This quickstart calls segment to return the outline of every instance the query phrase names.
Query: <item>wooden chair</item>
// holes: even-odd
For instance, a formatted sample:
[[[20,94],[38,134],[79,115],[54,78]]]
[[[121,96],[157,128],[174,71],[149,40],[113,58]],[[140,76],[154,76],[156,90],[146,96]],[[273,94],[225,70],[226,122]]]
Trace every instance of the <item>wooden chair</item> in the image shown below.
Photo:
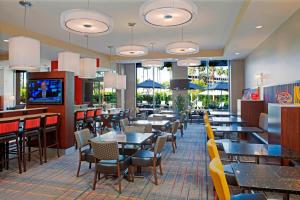
[[[228,184],[227,183],[221,161],[219,158],[215,158],[210,162],[209,167],[209,169],[213,183],[217,193],[218,199],[223,200],[267,200],[267,199],[264,194],[257,193],[251,194],[243,194],[231,195]]]
[[[31,161],[31,153],[32,139],[36,139],[37,140],[38,150],[39,154],[40,164],[43,164],[42,157],[42,151],[41,132],[42,132],[41,127],[41,118],[40,116],[38,117],[34,117],[25,119],[24,122],[24,126],[20,133],[22,141],[22,145],[21,152],[23,162],[24,172],[26,172],[25,146],[26,147],[27,145],[28,149],[27,153],[28,155],[28,161]]]
[[[162,174],[163,176],[162,167],[162,158],[161,153],[165,144],[167,140],[167,136],[159,136],[156,141],[154,148],[154,151],[146,150],[141,150],[137,151],[132,157],[131,160],[130,172],[133,173],[134,172],[133,167],[137,166],[140,167],[152,167],[153,169],[154,182],[157,186],[158,185],[157,174],[157,169],[155,169],[159,166],[161,176]],[[131,176],[133,179],[134,182],[134,176],[135,175],[131,174]]]
[[[90,145],[89,140],[93,137],[90,132],[89,129],[85,129],[77,131],[74,133],[78,149],[79,149],[79,161],[77,173],[77,177],[79,177],[80,170],[82,161],[88,162],[89,164],[89,168],[91,168],[91,163],[95,162],[94,161],[93,152]]]
[[[114,141],[112,142],[93,142],[91,143],[94,153],[95,170],[95,174],[93,184],[93,190],[95,190],[97,181],[97,179],[101,180],[100,173],[101,173],[105,175],[105,177],[110,176],[108,175],[117,176],[118,190],[119,194],[122,191],[121,184],[122,179],[128,168],[130,163],[130,157],[126,157],[123,155],[119,155],[118,143]],[[130,171],[128,175],[132,174]]]
[[[22,173],[21,161],[20,156],[20,151],[18,138],[19,136],[19,126],[20,122],[19,119],[14,119],[16,120],[11,120],[3,122],[0,122],[0,146],[2,143],[2,152],[0,149],[0,160],[1,170],[4,165],[8,171],[9,165],[9,159],[10,161],[9,154],[9,148],[11,143],[9,142],[14,141],[15,141],[16,145],[17,157],[18,163],[19,173]]]
[[[43,122],[43,147],[44,161],[47,162],[47,148],[50,147],[56,147],[57,155],[59,158],[59,136],[58,136],[60,124],[60,115],[56,114],[52,115],[50,115],[46,116]],[[47,143],[47,136],[52,133],[55,137],[54,143],[53,143],[49,145]],[[52,136],[51,139],[53,139],[53,138]]]
[[[177,150],[176,135],[177,131],[180,123],[179,120],[177,120],[172,124],[171,128],[171,132],[169,134],[168,132],[164,134],[167,136],[167,142],[171,142],[172,143],[173,153],[175,153],[176,148]]]

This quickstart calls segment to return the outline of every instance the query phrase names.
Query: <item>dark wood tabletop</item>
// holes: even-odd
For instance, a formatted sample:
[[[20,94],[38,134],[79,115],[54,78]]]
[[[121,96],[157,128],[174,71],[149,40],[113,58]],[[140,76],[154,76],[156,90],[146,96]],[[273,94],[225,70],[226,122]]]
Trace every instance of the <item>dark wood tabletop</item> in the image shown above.
[[[48,113],[41,113],[35,114],[23,115],[12,117],[8,117],[0,118],[0,122],[8,121],[18,119],[21,121],[24,121],[26,119],[35,117],[39,117],[44,118],[49,115],[59,114],[60,116],[60,113],[52,113],[48,112],[50,113],[46,112]]]
[[[290,167],[286,166],[268,165],[260,165],[245,163],[235,163],[231,165],[233,170],[235,174],[236,179],[239,186],[244,189],[255,190],[270,191],[282,193],[286,193],[285,199],[288,199],[288,194],[300,194],[300,168]]]
[[[161,128],[166,126],[171,122],[168,120],[162,120],[158,121],[150,120],[136,120],[138,121],[134,121],[133,120],[132,125],[138,125],[136,126],[141,125],[139,126],[150,124],[152,125],[152,128],[157,129],[161,129]]]
[[[230,117],[212,117],[211,120],[212,123],[214,124],[218,123],[216,124],[238,124],[245,123],[247,122],[242,119],[243,118],[232,116]]]
[[[258,133],[262,133],[265,131],[257,127],[250,127],[234,126],[213,126],[211,127],[215,130],[213,131],[220,132],[234,132],[251,133],[255,132]]]
[[[227,111],[210,111],[209,114],[213,116],[226,117],[232,116],[236,116],[237,115]]]
[[[159,113],[164,114],[175,114],[177,113],[172,110],[161,110],[161,112]]]
[[[297,154],[285,148],[284,148],[280,145],[274,145],[268,144],[270,145],[262,144],[242,143],[231,142],[230,140],[225,140],[227,141],[222,142],[224,150],[224,151],[227,155],[238,156],[257,157],[255,158],[264,157],[287,159],[300,159],[300,155]],[[259,163],[259,160],[257,160],[257,163]]]
[[[157,116],[158,117],[165,117],[165,119],[173,121],[174,120],[176,120],[176,115],[174,114],[152,114],[148,116],[148,120],[149,118],[150,120],[155,117]]]
[[[126,134],[121,132],[112,131],[105,134],[98,136],[89,140],[92,142],[103,141],[116,141],[120,144],[140,145],[144,144],[148,139],[154,136],[154,133],[137,133],[133,132],[127,133]]]

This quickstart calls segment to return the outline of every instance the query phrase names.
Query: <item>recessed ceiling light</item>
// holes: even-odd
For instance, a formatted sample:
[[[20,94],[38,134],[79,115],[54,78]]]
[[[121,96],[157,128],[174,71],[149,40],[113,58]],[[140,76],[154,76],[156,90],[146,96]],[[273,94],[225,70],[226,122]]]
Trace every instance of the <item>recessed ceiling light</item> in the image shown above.
[[[10,40],[6,39],[2,41],[8,43],[9,41]]]
[[[258,25],[257,27],[256,25],[256,29],[260,29],[264,27],[262,25]]]
[[[240,53],[238,52],[236,52],[235,55],[240,55]]]

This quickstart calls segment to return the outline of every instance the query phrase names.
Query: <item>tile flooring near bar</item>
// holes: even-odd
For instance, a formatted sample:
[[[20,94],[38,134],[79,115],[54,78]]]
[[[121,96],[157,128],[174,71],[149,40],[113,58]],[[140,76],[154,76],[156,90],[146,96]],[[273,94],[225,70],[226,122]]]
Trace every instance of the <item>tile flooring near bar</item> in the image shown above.
[[[122,193],[120,196],[115,189],[117,185],[112,186],[112,179],[101,179],[98,183],[95,191],[91,190],[94,173],[93,168],[89,169],[87,163],[83,163],[80,177],[76,177],[78,154],[65,155],[58,158],[54,157],[47,163],[40,166],[37,161],[38,159],[35,154],[30,164],[26,173],[18,174],[14,160],[11,160],[11,170],[0,172],[0,199],[75,199],[171,199],[206,199],[205,170],[204,144],[203,135],[203,127],[198,124],[190,124],[183,138],[178,137],[178,148],[176,154],[172,153],[171,143],[166,143],[163,153],[163,176],[159,178],[159,186],[154,185],[151,168],[146,168],[142,170],[146,178],[136,178],[134,183],[128,182],[124,179],[122,182]],[[212,195],[211,188],[209,194]]]
[[[134,183],[128,182],[124,179],[122,182],[122,193],[120,196],[116,189],[117,185],[112,186],[113,181],[110,179],[101,179],[98,183],[95,191],[92,190],[92,182],[94,174],[93,168],[89,169],[87,162],[82,165],[80,177],[76,177],[76,173],[78,161],[78,152],[68,155],[61,156],[58,160],[54,155],[46,164],[39,165],[37,155],[33,154],[32,160],[28,166],[28,170],[26,173],[18,174],[15,160],[11,160],[11,169],[0,172],[0,199],[19,199],[26,200],[43,199],[41,200],[52,199],[127,199],[146,199],[175,200],[192,199],[206,200],[205,155],[205,137],[203,125],[197,124],[189,124],[187,129],[183,138],[178,137],[178,148],[176,154],[173,154],[171,144],[167,143],[163,152],[163,169],[164,175],[159,177],[159,186],[154,185],[151,168],[143,168],[144,178],[136,178]],[[212,183],[210,177],[208,177],[208,200],[214,200],[213,196]],[[268,198],[282,199],[281,194],[268,194]],[[300,199],[300,196],[290,195],[292,200]],[[233,191],[238,191],[234,187]]]

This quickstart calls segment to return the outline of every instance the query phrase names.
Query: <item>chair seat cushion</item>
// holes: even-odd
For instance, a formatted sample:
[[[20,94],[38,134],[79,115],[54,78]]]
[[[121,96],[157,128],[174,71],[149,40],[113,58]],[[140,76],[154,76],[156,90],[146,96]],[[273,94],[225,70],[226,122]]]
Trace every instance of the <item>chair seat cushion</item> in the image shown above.
[[[241,194],[235,195],[231,197],[231,200],[267,200],[267,199],[264,194],[257,193],[255,194]]]
[[[225,176],[228,184],[232,186],[238,186],[233,170],[230,164],[226,165],[223,165]]]
[[[152,166],[153,164],[154,152],[147,150],[139,150],[132,156],[131,160],[131,164],[135,166]],[[156,165],[159,165],[161,161],[161,154],[157,154],[157,161]]]
[[[96,168],[100,173],[107,174],[117,174],[117,161],[115,160],[102,160],[96,164]],[[119,155],[120,168],[121,172],[127,169],[130,164],[130,157],[122,156],[124,155]]]

